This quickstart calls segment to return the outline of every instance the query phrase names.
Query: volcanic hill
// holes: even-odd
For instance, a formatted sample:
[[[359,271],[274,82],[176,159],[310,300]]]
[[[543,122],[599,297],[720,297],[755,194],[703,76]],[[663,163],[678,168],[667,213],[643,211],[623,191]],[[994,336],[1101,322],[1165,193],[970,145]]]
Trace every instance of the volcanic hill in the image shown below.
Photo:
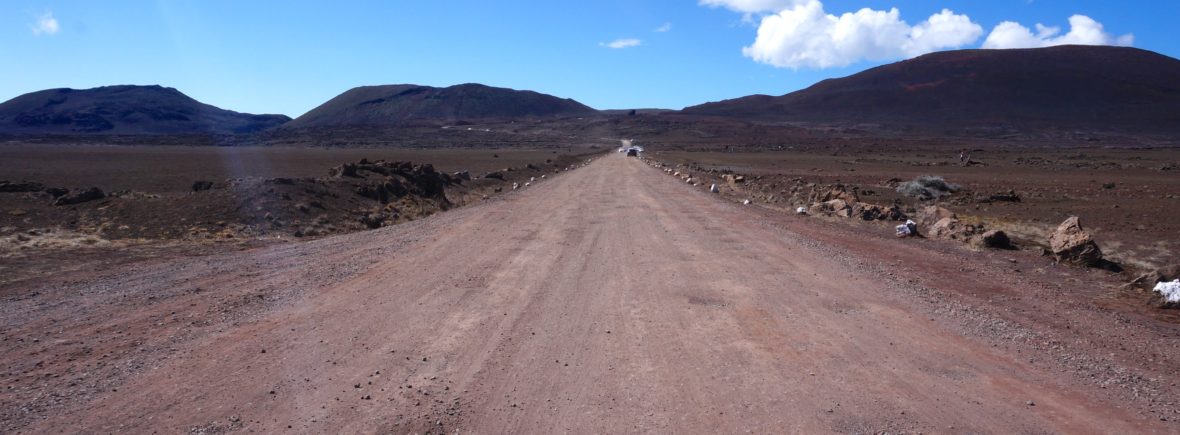
[[[0,134],[30,135],[81,134],[118,134],[123,135],[156,134],[235,134],[261,131],[287,122],[291,119],[284,115],[258,115],[234,112],[199,102],[173,88],[151,86],[118,85],[81,90],[65,88],[43,90],[22,95],[0,104]]]
[[[767,121],[856,122],[969,126],[1000,125],[1049,128],[1129,129],[1155,131],[1180,131],[1180,60],[1146,50],[1124,47],[1088,46],[1062,46],[1045,48],[1002,50],[963,50],[932,53],[904,61],[877,67],[843,78],[825,80],[803,90],[780,96],[755,95],[685,108],[684,114],[722,116]]]
[[[358,126],[394,126],[412,122],[445,122],[488,120],[507,120],[533,118],[553,118],[596,115],[600,112],[571,99],[564,99],[541,93],[493,87],[477,84],[464,84],[441,88],[403,84],[399,85],[365,86],[351,89],[290,122],[283,128],[300,128]]]

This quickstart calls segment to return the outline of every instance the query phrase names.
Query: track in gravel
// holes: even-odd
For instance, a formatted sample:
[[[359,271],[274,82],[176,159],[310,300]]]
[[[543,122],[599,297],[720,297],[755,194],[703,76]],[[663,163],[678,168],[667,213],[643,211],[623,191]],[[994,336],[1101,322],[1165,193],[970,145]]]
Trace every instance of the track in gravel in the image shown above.
[[[226,255],[172,269],[167,262],[153,266],[156,283],[182,273],[211,292],[299,285],[308,289],[250,319],[184,342],[174,355],[93,399],[27,427],[30,431],[128,432],[244,429],[320,433],[456,431],[485,433],[754,432],[795,433],[897,431],[1026,433],[1087,432],[1129,433],[1167,431],[1018,357],[950,330],[914,309],[868,270],[856,270],[798,241],[794,234],[754,219],[740,206],[715,199],[635,160],[611,154],[582,168],[490,202],[405,225],[281,248],[270,253],[262,270],[242,273],[254,252]],[[357,268],[339,278],[310,275],[298,283],[284,281],[310,270],[333,270]]]

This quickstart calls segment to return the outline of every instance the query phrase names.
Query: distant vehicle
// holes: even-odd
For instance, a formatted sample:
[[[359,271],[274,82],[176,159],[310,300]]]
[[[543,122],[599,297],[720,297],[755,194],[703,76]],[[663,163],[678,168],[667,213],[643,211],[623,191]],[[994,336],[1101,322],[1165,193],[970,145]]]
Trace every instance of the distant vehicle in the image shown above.
[[[638,150],[634,148],[629,148],[626,153],[626,156],[631,157],[637,157],[638,155]]]

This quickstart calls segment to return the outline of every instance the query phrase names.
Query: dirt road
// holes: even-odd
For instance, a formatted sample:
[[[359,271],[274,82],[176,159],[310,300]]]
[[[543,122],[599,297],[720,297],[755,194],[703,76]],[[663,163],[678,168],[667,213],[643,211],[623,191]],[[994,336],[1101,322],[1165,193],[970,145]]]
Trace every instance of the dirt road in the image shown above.
[[[3,393],[7,430],[18,432],[216,432],[239,429],[270,433],[442,432],[485,433],[721,433],[922,432],[1047,433],[1166,433],[1180,431],[1174,419],[1139,410],[1146,401],[1174,410],[1176,364],[1172,357],[1143,353],[1100,357],[1140,379],[1132,387],[1108,389],[1062,369],[1057,350],[1030,354],[1027,341],[990,336],[987,331],[1019,331],[1038,340],[1056,338],[1052,320],[1019,327],[1020,319],[997,320],[986,328],[960,318],[976,298],[908,291],[899,282],[930,275],[947,287],[970,287],[1001,270],[946,276],[938,269],[905,272],[890,255],[913,255],[898,241],[832,229],[821,238],[800,231],[831,228],[724,202],[632,159],[610,154],[587,166],[486,203],[380,230],[210,257],[171,259],[47,284],[34,295],[6,294],[3,310],[5,381],[16,386]],[[1123,320],[1109,338],[1142,353],[1129,336],[1159,338],[1160,354],[1176,347],[1177,328],[1143,319]],[[1079,353],[1109,345],[1097,334],[1062,344]],[[1104,314],[1085,307],[1069,319],[1097,329]],[[996,279],[1007,293],[1023,291],[1019,283]],[[952,297],[961,311],[938,309],[949,302],[930,298]],[[1144,402],[1124,401],[1138,387]],[[945,254],[947,264],[961,264],[958,254]],[[864,249],[831,248],[842,243]]]

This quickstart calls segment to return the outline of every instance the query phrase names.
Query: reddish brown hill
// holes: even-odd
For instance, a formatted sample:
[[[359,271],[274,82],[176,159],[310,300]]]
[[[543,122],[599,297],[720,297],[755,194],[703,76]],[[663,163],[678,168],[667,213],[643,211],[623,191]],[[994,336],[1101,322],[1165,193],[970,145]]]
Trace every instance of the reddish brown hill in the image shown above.
[[[683,113],[779,121],[848,122],[877,122],[906,124],[987,125],[1072,128],[1174,130],[1180,128],[1180,60],[1144,50],[1124,47],[1063,46],[1047,48],[1011,50],[967,50],[940,52],[874,68],[843,78],[825,80],[803,90],[777,97],[756,95],[686,108]]]

